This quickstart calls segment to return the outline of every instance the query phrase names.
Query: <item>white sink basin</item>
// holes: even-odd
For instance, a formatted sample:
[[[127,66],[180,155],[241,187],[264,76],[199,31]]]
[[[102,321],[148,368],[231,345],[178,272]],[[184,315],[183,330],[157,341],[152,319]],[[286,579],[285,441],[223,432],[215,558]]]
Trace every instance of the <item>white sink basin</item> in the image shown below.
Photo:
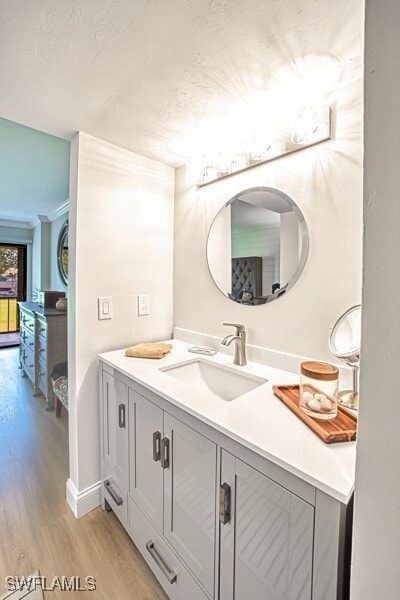
[[[202,390],[208,393],[212,393],[221,399],[226,401],[230,401],[246,393],[267,382],[268,380],[245,372],[241,372],[226,366],[200,359],[195,359],[160,369],[167,374],[189,384],[198,390]]]

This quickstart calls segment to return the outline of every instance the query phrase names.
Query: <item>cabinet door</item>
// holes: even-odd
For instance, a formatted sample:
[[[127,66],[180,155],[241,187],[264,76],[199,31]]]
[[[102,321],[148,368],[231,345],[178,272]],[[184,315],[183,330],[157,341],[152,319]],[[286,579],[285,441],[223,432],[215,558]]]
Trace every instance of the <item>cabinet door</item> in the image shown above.
[[[221,577],[220,600],[241,600],[246,597],[255,600],[311,600],[312,570],[313,530],[314,508],[259,472],[223,450],[222,455],[221,482],[230,485],[231,507],[229,522],[220,525],[220,571]]]
[[[133,390],[129,387],[130,438],[130,493],[132,498],[136,503],[146,514],[161,532],[163,528],[163,470],[161,466],[161,440],[163,436],[163,411],[154,404]]]
[[[129,473],[128,462],[129,458],[128,447],[128,405],[127,386],[107,373],[103,371],[103,413],[104,417],[103,424],[103,439],[104,457],[112,471],[127,488],[129,483]]]
[[[215,444],[191,428],[164,412],[164,435],[169,441],[169,466],[164,471],[164,535],[210,596],[214,596],[215,533],[216,521],[216,464],[217,456]]]

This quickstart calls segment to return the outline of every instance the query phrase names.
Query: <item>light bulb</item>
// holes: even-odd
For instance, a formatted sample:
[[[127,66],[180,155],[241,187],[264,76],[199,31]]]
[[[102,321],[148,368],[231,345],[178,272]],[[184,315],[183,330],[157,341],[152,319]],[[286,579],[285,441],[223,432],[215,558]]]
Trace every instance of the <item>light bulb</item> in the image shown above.
[[[318,132],[319,124],[317,113],[315,107],[308,106],[310,107],[305,107],[297,111],[292,121],[291,136],[291,141],[295,144],[302,145],[311,142],[316,136]]]

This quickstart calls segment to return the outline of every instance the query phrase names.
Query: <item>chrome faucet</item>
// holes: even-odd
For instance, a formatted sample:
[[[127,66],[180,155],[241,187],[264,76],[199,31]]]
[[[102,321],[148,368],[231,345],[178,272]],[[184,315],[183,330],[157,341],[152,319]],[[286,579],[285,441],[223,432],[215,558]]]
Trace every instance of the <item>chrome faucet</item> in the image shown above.
[[[233,364],[243,366],[247,364],[246,357],[246,350],[245,346],[246,340],[246,333],[245,326],[241,324],[223,323],[224,326],[231,326],[236,328],[235,334],[227,335],[221,342],[222,345],[229,346],[233,342],[235,342],[235,348]]]

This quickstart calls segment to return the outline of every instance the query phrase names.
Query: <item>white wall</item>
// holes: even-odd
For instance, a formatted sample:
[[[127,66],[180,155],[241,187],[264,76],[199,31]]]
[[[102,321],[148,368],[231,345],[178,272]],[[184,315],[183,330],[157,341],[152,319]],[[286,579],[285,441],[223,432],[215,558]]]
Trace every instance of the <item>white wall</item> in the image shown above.
[[[104,351],[125,347],[141,341],[155,341],[172,337],[172,314],[173,207],[174,173],[171,168],[80,132],[73,140],[71,147],[70,217],[69,329],[70,465],[70,481],[79,493],[100,480],[98,372],[97,354]],[[113,297],[113,319],[100,321],[97,317],[97,299],[100,295]],[[136,296],[140,293],[150,294],[150,315],[137,317]]]
[[[398,396],[398,382],[400,378],[399,346],[400,342],[400,312],[399,308],[400,272],[398,267],[400,214],[400,147],[397,143],[400,126],[400,75],[398,64],[400,53],[400,38],[398,34],[400,7],[398,0],[387,0],[383,3],[367,0],[366,5],[365,125],[364,254],[363,308],[359,437],[357,452],[352,583],[352,600],[394,600],[400,597],[400,439],[399,435],[400,407]]]
[[[207,243],[207,254],[210,271],[216,283],[221,290],[226,293],[230,293],[232,288],[231,233],[231,207],[228,206],[218,215],[213,224]]]
[[[51,226],[50,222],[41,222],[34,228],[33,233],[32,256],[32,289],[33,295],[37,289],[50,290],[50,275],[51,253],[50,245],[51,235]]]
[[[68,217],[68,212],[66,212],[53,221],[51,222],[50,233],[50,288],[48,289],[68,292],[65,285],[64,285],[59,276],[57,255],[58,245],[58,238],[60,230]]]
[[[301,244],[299,240],[299,235],[301,239],[300,225],[296,215],[294,212],[290,212],[281,214],[280,227],[280,275],[279,280],[282,286],[289,281],[296,271],[298,265],[298,261],[301,254]]]
[[[41,264],[40,260],[41,248],[41,222],[33,230],[32,257],[32,292],[34,297],[36,291],[41,288]]]
[[[362,60],[360,56],[354,62],[352,76],[335,90],[331,100],[336,102],[336,126],[333,140],[223,179],[198,189],[187,180],[184,168],[177,169],[175,213],[174,306],[175,326],[221,337],[226,333],[222,321],[243,323],[247,326],[249,343],[291,353],[333,361],[327,345],[330,328],[344,310],[360,302],[361,287],[362,204]],[[268,186],[278,188],[290,196],[298,205],[306,220],[310,236],[309,256],[302,275],[292,289],[281,298],[267,305],[250,307],[237,304],[224,297],[214,285],[207,267],[205,248],[208,230],[215,215],[224,203],[240,191],[255,186]],[[362,25],[359,12],[355,11],[353,27],[348,26],[352,36],[362,36]]]

